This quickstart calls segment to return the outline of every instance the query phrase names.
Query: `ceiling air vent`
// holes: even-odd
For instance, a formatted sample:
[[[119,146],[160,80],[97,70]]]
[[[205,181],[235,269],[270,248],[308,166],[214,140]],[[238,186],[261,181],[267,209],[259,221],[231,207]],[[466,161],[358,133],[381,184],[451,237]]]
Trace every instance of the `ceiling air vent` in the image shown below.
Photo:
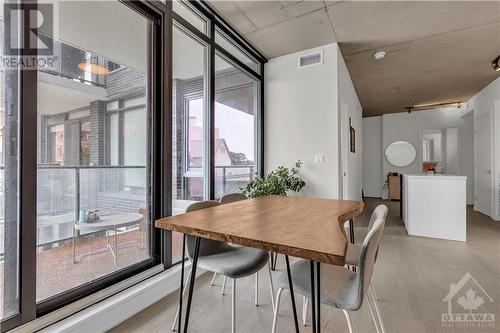
[[[314,53],[303,55],[298,58],[298,64],[299,68],[303,68],[315,65],[322,64],[323,62],[323,51],[319,51]]]

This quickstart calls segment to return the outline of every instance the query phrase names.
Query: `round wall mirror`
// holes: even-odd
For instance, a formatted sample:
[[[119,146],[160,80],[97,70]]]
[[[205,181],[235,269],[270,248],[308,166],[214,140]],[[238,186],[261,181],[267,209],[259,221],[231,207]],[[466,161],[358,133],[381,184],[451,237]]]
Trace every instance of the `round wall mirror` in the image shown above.
[[[410,143],[406,141],[395,141],[388,146],[385,150],[385,156],[387,161],[392,165],[398,167],[404,167],[410,165],[415,160],[417,152],[414,146]]]

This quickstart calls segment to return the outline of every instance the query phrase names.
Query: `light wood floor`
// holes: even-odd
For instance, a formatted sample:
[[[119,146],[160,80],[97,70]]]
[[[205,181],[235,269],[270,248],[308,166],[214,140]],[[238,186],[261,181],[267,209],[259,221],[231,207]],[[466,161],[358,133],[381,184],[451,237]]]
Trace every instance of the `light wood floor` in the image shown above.
[[[496,222],[468,208],[467,243],[408,236],[399,215],[399,203],[385,203],[389,205],[390,211],[379,254],[373,280],[379,299],[379,303],[387,332],[500,332],[500,222]],[[495,301],[484,310],[495,313],[497,328],[442,328],[441,313],[446,313],[447,305],[443,301],[452,283],[457,283],[466,272],[470,272]],[[211,274],[206,274],[197,279],[190,322],[190,332],[230,332],[231,322],[231,282],[227,284],[225,296],[220,295],[222,278],[217,278],[216,286],[210,287]],[[260,275],[260,304],[257,308],[253,302],[253,277],[237,280],[237,332],[270,332],[272,321],[272,313],[266,273]],[[178,294],[175,293],[154,304],[113,329],[111,333],[169,332],[176,309]],[[322,332],[348,332],[342,311],[322,306]],[[360,310],[351,314],[354,332],[376,332],[366,303]],[[289,293],[285,291],[282,297],[280,316],[278,322],[278,332],[293,332]],[[363,214],[355,221],[357,242],[362,239],[372,210],[382,200],[368,199]],[[283,271],[284,264],[282,255],[278,261],[278,269],[274,274],[276,280]],[[311,332],[311,327],[301,327],[301,332]],[[298,297],[297,301],[300,315],[302,299]]]

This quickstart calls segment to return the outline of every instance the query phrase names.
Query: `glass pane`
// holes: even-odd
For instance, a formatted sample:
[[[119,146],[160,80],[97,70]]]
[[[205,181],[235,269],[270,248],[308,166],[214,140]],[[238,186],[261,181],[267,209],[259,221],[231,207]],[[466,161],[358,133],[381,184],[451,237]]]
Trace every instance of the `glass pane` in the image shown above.
[[[206,139],[208,129],[205,123],[207,119],[206,82],[207,47],[176,27],[173,28],[173,103],[172,107],[173,113],[173,166],[172,183],[173,215],[183,213],[188,205],[193,202],[206,199],[206,179],[203,174],[207,164],[207,153],[208,143]],[[181,253],[181,235],[173,232],[173,258],[179,257]]]
[[[260,74],[260,67],[258,62],[254,60],[238,47],[235,42],[217,29],[215,32],[215,42],[243,63],[256,72]]]
[[[217,55],[215,61],[216,68],[215,87],[215,135],[216,139],[215,148],[215,192],[216,198],[220,198],[223,194],[240,192],[240,188],[245,186],[251,179],[256,170],[256,117],[258,104],[257,100],[258,82]]]
[[[108,117],[109,121],[108,142],[109,142],[108,146],[109,152],[109,165],[119,165],[119,133],[118,112],[110,114]]]
[[[200,14],[196,10],[191,8],[188,4],[180,0],[173,0],[172,3],[172,10],[176,13],[199,30],[205,34],[207,34],[207,20]]]
[[[0,66],[0,320],[15,315],[19,312],[19,253],[18,188],[19,184],[18,171],[19,154],[18,147],[19,142],[18,127],[20,123],[18,93],[20,72],[16,69],[4,67],[3,62]],[[0,34],[2,38],[0,49],[2,59],[4,55],[4,42],[8,40],[3,38],[4,34],[10,34],[9,29],[14,29],[19,22],[9,15],[2,15],[0,22]],[[4,1],[0,1],[0,8],[4,8]]]
[[[149,107],[147,103],[150,36],[149,38],[150,21],[118,1],[86,2],[63,1],[58,3],[57,34],[46,32],[45,38],[51,38],[60,47],[55,49],[57,58],[65,60],[58,70],[38,69],[38,147],[37,256],[37,301],[59,294],[149,258],[150,216],[149,211],[150,203],[149,148],[150,144]],[[140,106],[134,109],[120,110],[127,100]],[[80,118],[75,118],[75,112],[79,112]]]

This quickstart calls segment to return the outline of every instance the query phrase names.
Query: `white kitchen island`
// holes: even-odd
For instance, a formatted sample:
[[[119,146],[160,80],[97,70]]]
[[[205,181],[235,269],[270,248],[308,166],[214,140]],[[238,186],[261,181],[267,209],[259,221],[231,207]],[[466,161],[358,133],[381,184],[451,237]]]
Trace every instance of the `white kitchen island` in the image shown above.
[[[403,218],[408,234],[410,235],[461,241],[466,241],[466,176],[442,175],[422,175],[403,175]]]

